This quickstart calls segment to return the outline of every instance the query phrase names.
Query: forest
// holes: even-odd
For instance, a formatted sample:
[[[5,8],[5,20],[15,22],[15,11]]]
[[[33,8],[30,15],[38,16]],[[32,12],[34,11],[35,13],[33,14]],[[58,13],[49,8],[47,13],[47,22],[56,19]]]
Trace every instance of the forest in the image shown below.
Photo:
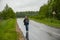
[[[39,14],[35,16],[31,16],[30,18],[37,21],[45,24],[53,27],[60,28],[60,0],[48,0],[48,4],[44,4],[43,7],[42,5],[38,13]]]
[[[30,16],[28,17],[38,15],[38,11],[25,11],[23,12],[16,12],[16,17],[19,18],[27,16]]]

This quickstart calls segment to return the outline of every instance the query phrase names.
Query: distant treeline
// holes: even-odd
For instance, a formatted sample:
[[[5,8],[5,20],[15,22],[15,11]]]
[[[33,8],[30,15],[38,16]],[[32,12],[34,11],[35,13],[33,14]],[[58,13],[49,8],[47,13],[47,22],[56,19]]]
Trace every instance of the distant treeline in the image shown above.
[[[34,16],[38,14],[38,11],[26,11],[24,12],[16,12],[17,19],[18,18],[26,16]]]

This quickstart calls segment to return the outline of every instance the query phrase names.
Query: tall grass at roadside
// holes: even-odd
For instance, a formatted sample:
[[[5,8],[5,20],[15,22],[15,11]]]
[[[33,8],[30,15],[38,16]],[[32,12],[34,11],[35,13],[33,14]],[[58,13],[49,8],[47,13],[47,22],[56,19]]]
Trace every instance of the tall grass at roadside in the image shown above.
[[[31,18],[31,19],[36,21],[47,25],[52,27],[59,28],[60,28],[60,20],[57,20],[52,18],[50,19],[51,18],[46,19],[48,18],[41,19]]]
[[[9,20],[4,20],[0,21],[0,40],[17,40],[17,36],[16,29],[16,19],[7,19]]]

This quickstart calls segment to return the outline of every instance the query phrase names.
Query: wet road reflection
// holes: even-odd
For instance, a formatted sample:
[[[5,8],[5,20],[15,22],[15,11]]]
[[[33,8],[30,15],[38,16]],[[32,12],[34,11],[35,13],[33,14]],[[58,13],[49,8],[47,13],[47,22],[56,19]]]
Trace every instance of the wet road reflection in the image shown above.
[[[29,40],[29,34],[30,33],[26,32],[26,39]]]
[[[30,33],[26,32],[25,27],[23,23],[23,18],[19,18],[21,19],[17,19],[17,20],[19,27],[19,29],[20,27],[23,33],[25,37],[26,35],[27,40],[60,40],[60,29],[53,28],[48,26],[41,23],[36,22],[32,20],[30,20],[29,28],[29,32]]]

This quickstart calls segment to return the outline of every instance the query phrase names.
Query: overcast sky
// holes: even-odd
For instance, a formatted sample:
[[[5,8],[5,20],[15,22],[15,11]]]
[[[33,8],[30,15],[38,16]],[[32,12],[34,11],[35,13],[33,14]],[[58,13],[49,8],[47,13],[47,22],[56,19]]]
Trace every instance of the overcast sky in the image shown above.
[[[0,11],[3,10],[3,9],[7,3],[11,8],[12,6],[12,8],[15,12],[18,11],[38,11],[42,5],[47,3],[48,0],[0,0]]]

